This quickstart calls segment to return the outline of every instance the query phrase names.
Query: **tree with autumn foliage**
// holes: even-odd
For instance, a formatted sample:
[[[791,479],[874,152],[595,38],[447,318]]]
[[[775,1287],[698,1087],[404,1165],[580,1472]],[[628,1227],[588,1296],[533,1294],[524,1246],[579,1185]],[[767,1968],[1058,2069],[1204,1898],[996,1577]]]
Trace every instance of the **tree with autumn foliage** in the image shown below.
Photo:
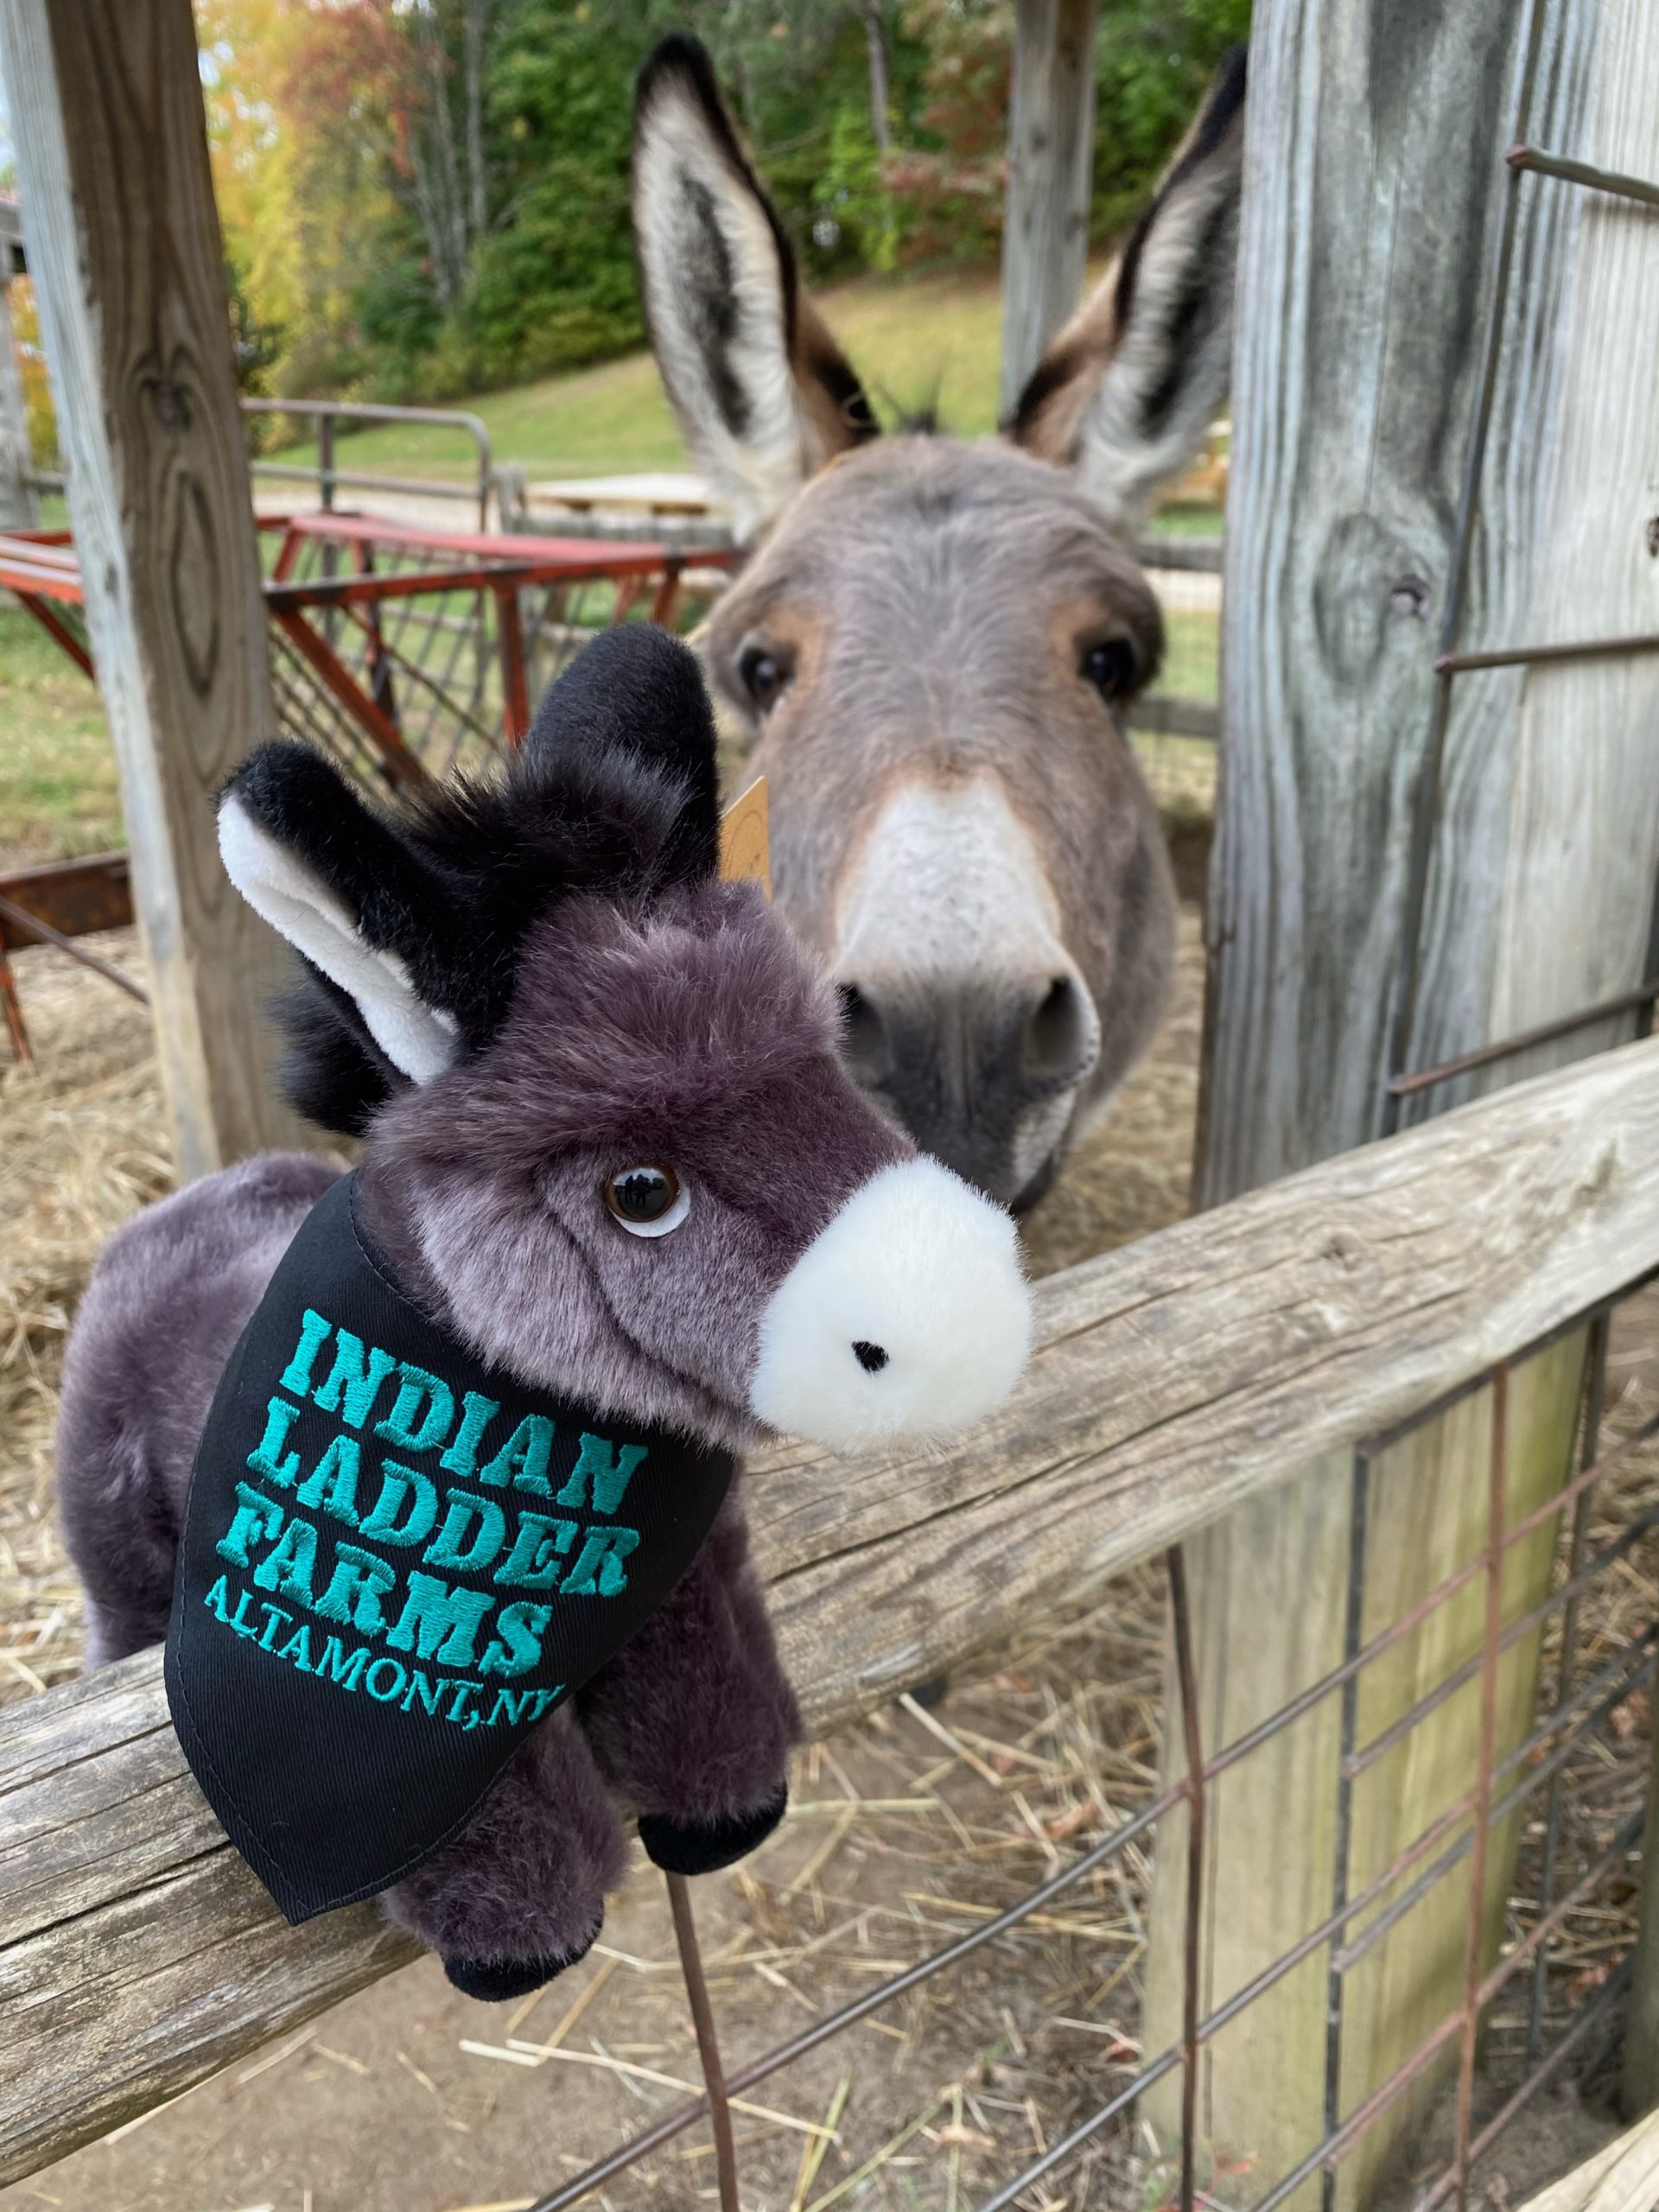
[[[1013,0],[197,0],[206,98],[245,378],[274,391],[435,400],[597,360],[642,340],[626,205],[632,77],[652,42],[671,27],[693,29],[709,45],[809,275],[819,282],[904,262],[993,259],[1001,230]],[[1103,0],[1096,212],[1103,232],[1120,226],[1183,127],[1214,59],[1248,23],[1249,0]]]

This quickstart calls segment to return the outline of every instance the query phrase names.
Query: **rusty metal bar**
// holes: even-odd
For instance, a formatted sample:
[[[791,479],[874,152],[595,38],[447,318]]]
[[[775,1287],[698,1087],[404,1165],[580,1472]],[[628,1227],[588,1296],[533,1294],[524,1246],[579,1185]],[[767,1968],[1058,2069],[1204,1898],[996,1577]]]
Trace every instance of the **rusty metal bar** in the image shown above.
[[[353,677],[330,647],[297,610],[276,607],[272,611],[276,622],[326,686],[371,738],[382,756],[382,763],[395,784],[418,786],[429,779],[417,757],[407,747],[398,729]]]
[[[47,632],[86,677],[95,681],[93,664],[88,649],[40,594],[20,588],[14,582],[14,594],[19,603]]]
[[[1179,2045],[1169,2050],[1043,2155],[1023,2170],[979,2209],[979,2212],[1006,2212],[1027,2190],[1065,2163],[1094,2135],[1141,2094],[1181,2063]],[[544,2208],[536,2206],[531,2212],[544,2212]]]
[[[65,953],[78,963],[105,977],[144,1005],[149,1004],[149,992],[118,967],[75,943],[74,939],[34,915],[4,894],[0,894],[0,918]]]
[[[286,518],[285,527],[303,538],[343,540],[367,537],[384,546],[410,548],[459,559],[469,556],[480,563],[505,561],[514,565],[548,565],[570,582],[609,582],[621,576],[648,577],[662,569],[671,550],[652,541],[612,543],[589,539],[432,529],[387,516],[308,513]],[[721,569],[736,566],[741,557],[734,550],[713,548],[696,552],[696,567]]]
[[[728,2094],[741,2094],[868,2016],[1010,1931],[1137,1840],[1186,1795],[1184,1782],[1166,1790],[1074,1862],[988,1922],[830,2014],[823,2016],[791,2039],[730,2073],[725,2081]],[[709,2111],[707,2096],[697,2096],[671,2113],[638,2137],[530,2208],[530,2212],[563,2212],[589,2192],[688,2129]],[[1179,2050],[1172,2050],[1152,2073],[1138,2077],[1127,2096],[1132,2096],[1179,2063]],[[1096,2125],[1104,2125],[1109,2112],[1096,2115]]]
[[[1654,207],[1659,207],[1659,184],[1630,175],[1605,169],[1523,143],[1514,144],[1506,151],[1505,159],[1512,169],[1544,175]]]
[[[0,892],[21,904],[33,918],[48,921],[68,936],[80,936],[92,931],[128,926],[134,920],[128,858],[124,852],[107,852],[66,861],[48,862],[0,874]],[[6,928],[0,924],[0,944],[6,940]]]
[[[1507,1505],[1509,1370],[1505,1363],[1494,1373],[1489,1469],[1489,1519],[1484,1564],[1486,1586],[1481,1678],[1481,1696],[1465,1950],[1465,2013],[1461,2040],[1456,2121],[1457,2212],[1467,2212],[1477,2051],[1497,1718],[1498,1677],[1502,1649],[1504,1536]]]
[[[1591,1557],[1586,1567],[1514,1622],[1503,1631],[1500,1647],[1505,1651],[1586,1586],[1604,1568],[1624,1555],[1644,1534],[1659,1523],[1659,1504],[1645,1511],[1616,1539]],[[1478,1656],[1463,1664],[1357,1753],[1348,1764],[1357,1777],[1429,1715],[1477,1677],[1482,1663]]]
[[[1403,1098],[1601,1021],[1630,1012],[1645,1011],[1649,1014],[1659,996],[1659,975],[1650,975],[1640,987],[1435,1065],[1390,1078],[1387,1087],[1390,1096]]]
[[[1423,925],[1435,830],[1440,817],[1445,753],[1451,714],[1452,671],[1445,664],[1456,647],[1465,610],[1475,512],[1479,498],[1503,340],[1504,316],[1512,282],[1520,207],[1520,171],[1511,168],[1505,198],[1496,268],[1488,308],[1479,384],[1454,524],[1429,730],[1413,798],[1406,896],[1386,1059],[1386,1075],[1390,1078],[1407,1065],[1416,1014]],[[1541,50],[1548,0],[1531,0],[1511,143],[1527,142]],[[1380,1103],[1377,1135],[1390,1135],[1399,1128],[1402,1101],[1385,1083]]]
[[[700,1952],[686,1877],[668,1872],[664,1876],[683,1977],[693,2018],[715,2144],[721,2212],[740,2212],[734,2130],[717,2036]]]
[[[1659,632],[1613,637],[1442,653],[1434,664],[1437,674],[1446,676],[1514,666],[1544,665],[1592,658],[1633,657],[1659,651]]]
[[[22,1065],[32,1065],[35,1056],[29,1036],[14,974],[3,941],[0,939],[0,1010],[3,1011],[8,1033],[16,1060]]]
[[[1582,1572],[1593,1501],[1592,1484],[1600,1472],[1596,1464],[1604,1403],[1609,1328],[1605,1316],[1592,1323],[1586,1343],[1582,1437],[1580,1448],[1581,1469],[1587,1469],[1588,1479],[1581,1472],[1574,1509],[1568,1567],[1569,1580]],[[1565,1764],[1554,1774],[1548,1808],[1540,1893],[1541,1908],[1547,1911],[1552,1904],[1564,1805]],[[1557,1713],[1565,1710],[1572,1695],[1576,1662],[1580,1592],[1575,1591],[1564,1611],[1556,1702]],[[1542,2013],[1547,1988],[1548,1958],[1541,1948],[1535,1961],[1529,2016],[1528,2056],[1535,2063],[1541,2056]]]
[[[447,711],[464,731],[471,732],[493,751],[497,746],[497,733],[474,714],[446,689],[465,643],[475,634],[471,622],[462,623],[454,634],[448,662],[441,673],[435,674],[385,639],[372,611],[353,605],[346,610],[350,620],[372,640],[378,636],[380,661],[389,685],[391,670],[400,671],[410,685],[429,696],[428,718],[422,734],[429,734],[439,711]],[[410,712],[406,698],[403,713]],[[431,774],[423,765],[423,777]],[[411,759],[420,760],[410,747]],[[397,723],[401,738],[404,724]]]
[[[1327,1971],[1327,2014],[1324,2109],[1325,2132],[1331,2134],[1339,2123],[1345,1980],[1337,1963],[1336,1943],[1348,1923],[1355,1780],[1348,1770],[1357,1735],[1358,1656],[1362,1648],[1371,1464],[1370,1452],[1363,1448],[1355,1454],[1351,1475],[1348,1585],[1344,1631],[1344,1659],[1351,1669],[1344,1683],[1339,1726],[1339,1755],[1335,1827],[1331,1928],[1332,1955]],[[1327,2171],[1321,2182],[1322,2212],[1335,2212],[1335,2176]]]
[[[683,560],[679,556],[671,556],[664,561],[663,579],[654,597],[649,620],[654,624],[665,628],[670,626],[677,610],[684,565]]]
[[[501,586],[495,589],[498,625],[498,639],[503,687],[503,728],[508,745],[515,748],[521,745],[530,728],[531,709],[517,587]]]
[[[1474,1993],[1479,2007],[1484,2008],[1513,1975],[1528,1961],[1572,1910],[1625,1856],[1642,1834],[1645,1821],[1645,1807],[1630,1815],[1619,1827],[1607,1848],[1535,1924],[1496,1965]]]
[[[1599,1997],[1587,2005],[1550,2052],[1503,2101],[1471,2145],[1471,2159],[1481,2159],[1520,2110],[1544,2084],[1624,1996],[1635,1972],[1635,1960],[1627,1957],[1614,1967]],[[1454,2177],[1446,2172],[1418,2206],[1418,2212],[1435,2212],[1435,2205],[1444,2204]]]
[[[1586,2006],[1553,2049],[1516,2088],[1476,2136],[1471,2146],[1471,2164],[1478,2162],[1527,2101],[1555,2073],[1582,2040],[1622,1999],[1634,1973],[1634,1958],[1627,1958],[1614,1969],[1599,1996]],[[1418,2212],[1435,2212],[1454,2184],[1455,2171],[1449,2169],[1419,2202]]]
[[[446,569],[404,569],[364,574],[315,576],[300,581],[268,581],[264,596],[271,607],[326,607],[461,592],[475,593],[482,587],[495,589],[510,583],[525,588],[565,574],[560,564],[496,561],[471,563]],[[325,539],[322,549],[325,553],[335,549]],[[353,544],[374,542],[355,538]]]
[[[1193,2212],[1196,2186],[1197,2102],[1199,2051],[1199,1977],[1202,1929],[1206,1789],[1197,1675],[1183,1551],[1177,1544],[1167,1554],[1170,1605],[1187,1768],[1188,1839],[1184,1937],[1181,2059],[1183,2069],[1179,2212]]]
[[[1491,1386],[1495,1393],[1487,1539],[1471,1569],[1487,1577],[1487,1624],[1480,1661],[1484,1694],[1480,1770],[1474,1786],[1356,1896],[1340,1896],[1328,1918],[1205,2018],[1198,2018],[1198,1936],[1202,1933],[1202,1834],[1188,1838],[1188,1971],[1180,2039],[1149,2063],[1069,2135],[1001,2188],[981,2212],[1004,2212],[1033,2183],[1057,2169],[1153,2083],[1184,2064],[1182,2191],[1189,2205],[1201,2202],[1192,2166],[1198,2139],[1191,2090],[1203,2045],[1275,1982],[1342,1931],[1472,1815],[1473,1827],[1414,1887],[1420,1893],[1490,1837],[1495,1824],[1547,1783],[1634,1687],[1659,1673],[1659,1622],[1592,1675],[1566,1682],[1549,1716],[1501,1760],[1496,1755],[1496,1688],[1502,1653],[1554,1605],[1567,1603],[1659,1521],[1658,1505],[1589,1559],[1577,1545],[1567,1579],[1545,1604],[1504,1630],[1502,1622],[1503,1566],[1514,1543],[1573,1501],[1586,1501],[1603,1474],[1659,1429],[1657,1420],[1599,1458],[1599,1428],[1591,1384],[1579,1459],[1590,1460],[1560,1491],[1510,1525],[1506,1498],[1508,1377],[1515,1361],[1592,1321],[1605,1338],[1605,1316],[1645,1279],[1641,1277],[1473,1379],[1458,1395]],[[1186,1775],[1087,1853],[995,1918],[725,2077],[728,2094],[741,2094],[1008,1931],[1115,1856],[1182,1802],[1204,1803],[1206,1783],[1339,1686],[1352,1689],[1357,1671],[1408,1631],[1402,1622],[1363,1644],[1363,1545],[1351,1551],[1349,1650],[1341,1668],[1209,1760],[1197,1731],[1188,1726]],[[1262,2212],[1286,2202],[1315,2171],[1332,2174],[1382,2113],[1461,2035],[1465,2074],[1471,2006],[1466,1997],[1348,2118],[1327,2124],[1324,2139],[1256,2209]],[[1541,1951],[1554,1930],[1629,1847],[1641,1825],[1639,1816],[1624,1826],[1610,1850],[1546,1912],[1526,1939],[1473,1987],[1476,2020],[1501,1987]],[[694,2125],[712,2109],[707,2094],[695,2098],[534,2207],[534,2212],[560,2212]],[[1178,1681],[1189,1717],[1198,1710],[1182,1561],[1169,1560]],[[1414,1899],[1397,1900],[1352,1943],[1332,1955],[1340,1973],[1383,1936]],[[1471,1956],[1478,1963],[1484,1868],[1471,1869]],[[1471,2101],[1462,2136],[1465,2171],[1497,2132],[1495,2124],[1474,2133]],[[1471,1577],[1465,1568],[1407,1618],[1414,1621]],[[1367,1484],[1376,1440],[1358,1455]],[[1430,1408],[1399,1427],[1402,1434],[1433,1412]],[[1548,1759],[1535,1755],[1571,1727]],[[1559,2045],[1536,2078],[1562,2062]],[[1515,1787],[1496,1794],[1518,1769]]]
[[[370,692],[377,707],[396,728],[398,723],[396,696],[378,604],[370,606],[365,620]],[[353,548],[355,564],[359,575],[366,576],[376,575],[373,544],[367,541],[359,541]]]
[[[1462,2008],[1449,2014],[1401,2065],[1363,2101],[1336,2133],[1314,2147],[1267,2196],[1258,2200],[1252,2212],[1274,2212],[1296,2193],[1313,2175],[1330,2164],[1338,2164],[1344,2154],[1414,2082],[1461,2027]]]
[[[1337,2165],[1380,2116],[1427,2069],[1439,2052],[1464,2031],[1467,2015],[1466,2003],[1447,2015],[1336,2132],[1313,2150],[1255,2209],[1255,2212],[1274,2212],[1312,2174],[1328,2165]],[[1556,1916],[1562,1916],[1629,1847],[1632,1835],[1625,1831],[1640,1832],[1640,1815],[1623,1829],[1614,1844],[1579,1885],[1561,1900]],[[1540,1932],[1536,1930],[1518,1952],[1503,1961],[1477,1992],[1482,2009],[1516,1964],[1523,1963]],[[1471,2161],[1476,2154],[1471,2143]]]
[[[1653,1649],[1659,1630],[1656,1624],[1634,1648],[1638,1662],[1631,1667],[1630,1651],[1624,1653],[1575,1695],[1575,1704],[1592,1703],[1594,1710],[1535,1770],[1497,1800],[1491,1814],[1494,1823],[1503,1819],[1543,1783],[1557,1777],[1585,1739],[1633,1692],[1659,1675],[1659,1656]],[[1390,1932],[1471,1848],[1472,1831],[1458,1840],[1359,1935],[1345,1942],[1338,1955],[1338,1966],[1344,1974]],[[1376,1880],[1351,1910],[1350,1917],[1367,1905],[1440,1840],[1467,1818],[1474,1803],[1472,1787],[1442,1814]],[[1532,1757],[1570,1715],[1559,1710],[1499,1764],[1495,1774],[1501,1780]]]
[[[1294,1720],[1300,1718],[1420,1626],[1431,1615],[1479,1575],[1482,1565],[1478,1557],[1452,1573],[1404,1614],[1275,1713],[1230,1743],[1208,1762],[1207,1779],[1215,1779]],[[1544,1521],[1563,1510],[1589,1484],[1600,1478],[1659,1431],[1658,1415],[1512,1526],[1506,1541],[1517,1543]],[[1370,1456],[1443,1409],[1447,1402],[1442,1399],[1428,1412],[1361,1447]],[[1484,1373],[1454,1395],[1461,1399],[1486,1386],[1489,1376]],[[1584,1325],[1583,1316],[1575,1316],[1548,1340]],[[1525,1347],[1515,1356],[1518,1363],[1542,1347],[1541,1343]]]

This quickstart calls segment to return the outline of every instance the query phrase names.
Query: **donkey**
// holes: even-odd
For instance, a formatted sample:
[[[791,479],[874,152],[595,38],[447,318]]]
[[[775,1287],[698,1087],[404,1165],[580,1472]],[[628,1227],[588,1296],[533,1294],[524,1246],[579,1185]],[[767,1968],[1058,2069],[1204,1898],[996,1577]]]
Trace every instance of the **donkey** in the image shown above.
[[[265,1385],[246,1394],[256,1420],[226,1462],[245,1505],[209,1555],[237,1560],[289,1625],[257,1645],[219,1637],[207,1672],[245,1664],[321,1678],[319,1614],[371,1648],[334,1650],[332,1682],[435,1709],[436,1689],[413,1665],[447,1624],[455,1704],[492,1687],[480,1598],[410,1571],[406,1611],[397,1578],[416,1557],[411,1485],[431,1534],[448,1468],[468,1483],[447,1493],[457,1530],[494,1519],[494,1580],[549,1597],[507,1607],[520,1646],[544,1624],[577,1529],[551,1516],[580,1500],[480,1437],[511,1392],[556,1393],[622,1427],[648,1423],[718,1453],[785,1429],[836,1448],[955,1433],[1002,1397],[1026,1357],[1030,1314],[1010,1219],[893,1130],[840,1065],[834,991],[750,885],[716,880],[715,729],[695,658],[663,632],[636,627],[601,637],[547,695],[524,748],[492,785],[446,784],[394,823],[366,804],[323,758],[296,744],[266,745],[232,778],[220,805],[220,844],[232,880],[305,957],[308,976],[290,1009],[289,1094],[325,1126],[362,1133],[363,1160],[348,1190],[316,1159],[268,1154],[203,1179],[124,1226],[99,1260],[66,1358],[60,1465],[64,1533],[89,1599],[89,1667],[168,1637],[170,1696],[192,1540],[186,1505],[200,1439],[241,1387],[274,1274],[326,1203],[407,1306],[505,1382],[467,1395],[467,1420],[438,1462],[439,1435],[413,1433],[410,1402],[346,1413],[308,1333],[282,1376],[264,1442]],[[641,1628],[533,1725],[497,1762],[469,1824],[398,1880],[366,1882],[471,1994],[497,1999],[535,1987],[590,1947],[624,1862],[613,1792],[659,1865],[692,1873],[731,1862],[779,1820],[797,1710],[777,1659],[734,1491],[713,1491],[707,1540]],[[369,1700],[308,1685],[295,1758],[335,1791],[312,1828],[348,1827],[372,1788],[340,1744]],[[351,1467],[390,1437],[379,1503],[296,1475],[308,1395],[356,1427]],[[300,1549],[250,1557],[305,1504],[321,1510]],[[600,1594],[624,1588],[623,1570],[600,1547]],[[448,1522],[425,1555],[463,1568]],[[650,1478],[633,1473],[628,1518],[643,1527]],[[310,1563],[344,1532],[332,1586]],[[513,1486],[559,1496],[536,1515]],[[592,1612],[594,1572],[577,1566],[575,1584]],[[512,1649],[493,1671],[531,1680]],[[223,1580],[206,1601],[226,1622]]]
[[[1125,735],[1124,709],[1157,670],[1164,639],[1157,602],[1129,548],[1129,532],[1198,449],[1228,391],[1245,78],[1243,48],[1224,61],[1199,116],[1110,274],[1041,359],[1000,438],[977,445],[931,434],[881,437],[863,388],[802,287],[786,233],[752,168],[701,45],[678,35],[659,44],[639,78],[632,189],[636,245],[651,342],[688,445],[760,548],[707,625],[703,651],[719,698],[770,784],[776,896],[788,921],[828,962],[846,1001],[852,1072],[922,1146],[1016,1210],[1033,1205],[1149,1040],[1167,1001],[1177,901],[1157,815]]]

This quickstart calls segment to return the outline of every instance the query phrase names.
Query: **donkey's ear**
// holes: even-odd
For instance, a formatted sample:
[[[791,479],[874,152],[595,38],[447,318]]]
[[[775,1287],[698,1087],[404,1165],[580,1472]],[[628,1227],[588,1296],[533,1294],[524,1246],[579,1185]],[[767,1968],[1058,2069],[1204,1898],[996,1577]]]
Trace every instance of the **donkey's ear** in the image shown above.
[[[1052,342],[1019,399],[1006,434],[1036,456],[1077,468],[1082,483],[1121,526],[1132,527],[1145,517],[1158,493],[1181,474],[1198,450],[1230,388],[1246,80],[1246,48],[1238,46],[1220,63],[1203,107],[1119,257],[1095,293]]]
[[[651,874],[657,882],[696,880],[715,874],[718,860],[718,785],[715,723],[700,665],[690,650],[656,626],[639,622],[602,632],[575,658],[543,697],[524,747],[532,766],[565,763],[602,782],[632,766],[651,770],[674,796]]]
[[[745,153],[705,50],[696,39],[677,35],[662,41],[645,64],[638,80],[632,175],[633,227],[646,317],[659,370],[689,446],[733,508],[743,537],[776,514],[815,471],[843,450],[877,434],[877,425],[861,385],[802,288],[790,242]]]
[[[418,1084],[438,1074],[456,1055],[456,1024],[442,1003],[448,963],[466,931],[447,887],[387,820],[365,804],[324,757],[302,744],[273,741],[252,753],[223,788],[219,806],[219,844],[227,874],[250,905],[355,1005],[372,1038],[394,1066]]]

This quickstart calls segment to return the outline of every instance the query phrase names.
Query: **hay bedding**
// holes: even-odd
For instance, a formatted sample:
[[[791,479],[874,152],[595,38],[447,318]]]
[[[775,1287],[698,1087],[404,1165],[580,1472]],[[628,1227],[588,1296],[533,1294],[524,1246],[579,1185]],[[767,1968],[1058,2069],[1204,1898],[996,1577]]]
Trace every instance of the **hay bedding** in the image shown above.
[[[36,1058],[32,1067],[0,1058],[0,1703],[72,1675],[82,1649],[79,1591],[58,1538],[53,1494],[57,1391],[64,1344],[92,1260],[105,1238],[131,1213],[172,1186],[173,1171],[147,1009],[55,950],[18,954],[14,963]],[[88,939],[92,948],[137,976],[142,966],[131,931]]]
[[[1145,1800],[1157,1783],[1163,1666],[1163,1576],[1154,1567],[1119,1579],[1108,1605],[1044,1624],[927,1713],[908,1701],[802,1755],[793,1780],[797,1810],[772,1845],[709,1893],[705,1932],[728,2051],[755,2051],[1004,1908]],[[280,2202],[308,2190],[367,2212],[520,2203],[673,2103],[696,2066],[654,1885],[639,1882],[613,1916],[611,1944],[557,1987],[508,2015],[467,2005],[424,1967],[365,1995],[130,2133],[1,2197],[0,2205],[173,2207],[185,2172],[205,2204],[221,2181],[226,2206],[245,2202],[253,2145]],[[1133,1849],[1011,1937],[761,2088],[740,2125],[747,2202],[762,2208],[941,2204],[962,2212],[1090,2110],[1135,2068],[1148,1862]],[[111,1230],[172,1182],[146,1011],[53,952],[16,962],[39,1064],[0,1077],[0,1702],[72,1674],[81,1646],[78,1594],[57,1538],[52,1502],[53,1427],[63,1341],[92,1259]],[[1033,1267],[1044,1273],[1176,1218],[1185,1210],[1203,969],[1196,908],[1186,907],[1177,1002],[1158,1046],[1029,1228]],[[1585,1863],[1641,1794],[1649,1704],[1638,1694],[1578,1764],[1562,1867]],[[1173,2177],[1122,2125],[1028,2202],[1060,2207],[1160,2205]],[[1630,1937],[1633,1872],[1620,1868],[1573,1918],[1551,1986],[1552,2024],[1607,1972]],[[1652,1548],[1627,1558],[1586,1620],[1590,1667],[1659,1608]],[[1616,1345],[1616,1432],[1659,1409],[1652,1312]],[[705,2147],[693,2136],[609,2201],[678,2204],[713,2196]],[[1628,1470],[1600,1506],[1611,1526],[1640,1506],[1659,1481],[1659,1452]],[[1606,2131],[1550,2103],[1544,2137],[1558,2163]],[[1519,2146],[1488,2170],[1500,2207],[1548,2173]],[[383,2175],[372,2146],[397,2139],[410,2154],[398,2178]],[[1512,2066],[1516,2032],[1494,2037],[1493,2095]],[[99,948],[136,969],[137,950],[124,932]],[[1511,1933],[1524,1929],[1536,1828]],[[1210,2202],[1231,2202],[1226,2177],[1214,2177]],[[311,2144],[305,2173],[287,2147]]]

